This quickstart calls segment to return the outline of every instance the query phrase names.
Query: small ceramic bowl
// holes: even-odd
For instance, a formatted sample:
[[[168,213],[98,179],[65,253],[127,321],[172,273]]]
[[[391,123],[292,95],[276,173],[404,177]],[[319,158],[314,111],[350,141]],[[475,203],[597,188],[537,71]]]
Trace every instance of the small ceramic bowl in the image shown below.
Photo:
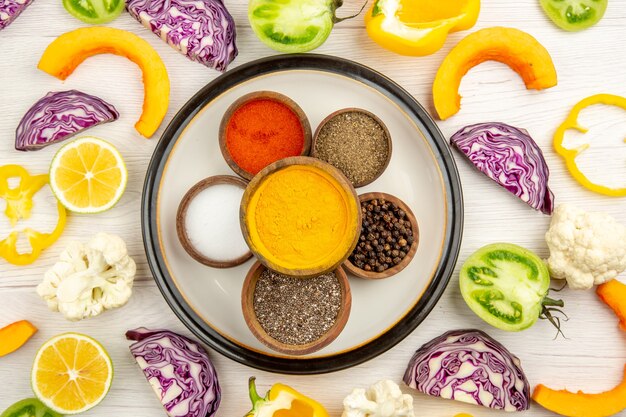
[[[249,181],[255,176],[241,168],[233,159],[226,145],[226,129],[231,118],[235,111],[245,104],[255,100],[266,99],[278,102],[290,108],[297,116],[303,129],[304,137],[304,142],[302,151],[299,156],[306,156],[310,154],[312,139],[312,132],[310,124],[306,115],[297,103],[288,97],[279,93],[271,91],[258,91],[244,95],[231,104],[224,114],[219,129],[219,143],[220,149],[225,160],[231,169],[239,176]]]
[[[403,210],[406,214],[406,218],[410,222],[414,240],[408,252],[401,262],[394,266],[382,272],[366,271],[352,264],[349,258],[344,262],[343,267],[351,274],[357,277],[365,279],[372,280],[388,278],[402,271],[412,260],[416,254],[419,243],[419,230],[418,223],[413,213],[408,205],[398,198],[389,194],[377,192],[373,192],[360,195],[359,199],[362,204],[375,199],[383,199],[394,204]]]
[[[320,133],[323,127],[330,121],[341,114],[348,113],[361,113],[367,115],[379,124],[383,130],[385,134],[388,153],[386,160],[376,175],[366,180],[351,184],[356,188],[363,187],[373,182],[381,176],[388,166],[391,159],[392,151],[392,140],[388,129],[381,119],[369,111],[358,108],[345,108],[332,113],[321,122],[314,133],[313,140],[311,147],[311,157],[318,157],[316,150],[316,145]]]
[[[187,233],[185,223],[187,211],[191,202],[199,193],[212,186],[219,184],[228,184],[237,186],[245,190],[247,183],[243,180],[233,176],[219,175],[206,178],[194,185],[184,196],[178,208],[176,219],[176,226],[178,238],[186,252],[197,261],[205,265],[216,268],[230,268],[242,264],[252,257],[252,253],[250,251],[236,258],[229,260],[217,260],[209,258],[204,255],[194,247]]]
[[[252,252],[266,267],[286,275],[298,277],[310,277],[320,275],[334,270],[345,261],[357,244],[361,227],[361,210],[357,195],[349,180],[336,168],[320,160],[309,157],[289,157],[276,162],[270,165],[257,174],[249,184],[243,196],[240,211],[240,224],[245,239]],[[262,241],[258,229],[254,224],[250,225],[249,210],[255,210],[259,199],[255,197],[257,193],[263,187],[266,180],[282,170],[297,166],[310,167],[321,173],[327,182],[333,182],[334,188],[340,190],[346,209],[347,215],[346,230],[342,237],[341,244],[337,246],[327,254],[329,259],[325,262],[304,266],[298,268],[287,266],[287,261],[281,261],[276,253],[272,254]],[[256,240],[252,235],[257,236]],[[285,190],[288,194],[290,190]]]
[[[321,349],[328,345],[337,338],[344,328],[350,315],[352,298],[348,280],[345,272],[340,266],[333,272],[338,279],[342,292],[341,306],[336,321],[330,329],[318,339],[312,342],[302,345],[289,345],[272,338],[263,328],[257,318],[254,308],[254,294],[257,282],[261,274],[267,268],[257,260],[249,271],[244,282],[242,290],[242,308],[245,321],[250,330],[259,341],[268,347],[278,352],[291,355],[306,355],[312,353]]]

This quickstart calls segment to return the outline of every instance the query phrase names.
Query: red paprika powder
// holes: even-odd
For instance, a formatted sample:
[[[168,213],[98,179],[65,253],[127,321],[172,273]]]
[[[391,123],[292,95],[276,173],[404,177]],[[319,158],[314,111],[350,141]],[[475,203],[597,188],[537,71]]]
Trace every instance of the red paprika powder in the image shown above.
[[[252,174],[256,174],[265,167],[276,161],[287,157],[300,155],[304,147],[304,129],[296,113],[286,105],[278,101],[263,98],[249,101],[238,108],[232,115],[228,121],[225,132],[226,140],[226,147],[232,159],[240,168]]]

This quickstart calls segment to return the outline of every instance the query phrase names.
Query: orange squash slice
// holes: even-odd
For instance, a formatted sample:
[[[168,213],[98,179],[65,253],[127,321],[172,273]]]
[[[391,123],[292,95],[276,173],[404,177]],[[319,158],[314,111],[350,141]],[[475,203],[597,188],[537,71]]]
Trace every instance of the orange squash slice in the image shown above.
[[[543,407],[560,415],[571,417],[606,417],[611,416],[620,412],[626,408],[626,365],[624,371],[625,373],[622,382],[612,390],[597,394],[589,394],[581,392],[573,393],[566,390],[555,390],[548,388],[541,384],[536,386],[533,393],[532,398]]]
[[[166,68],[160,57],[148,42],[128,31],[107,27],[86,27],[65,33],[52,42],[46,49],[38,64],[38,68],[55,77],[64,80],[87,58],[94,55],[108,53],[123,56],[136,63],[141,69],[143,73],[144,91],[143,110],[140,118],[135,125],[136,130],[142,135],[147,138],[151,137],[159,127],[166,114],[169,105],[170,83]]]
[[[554,87],[557,83],[557,74],[552,60],[547,50],[533,37],[527,33],[517,29],[501,27],[493,27],[480,30],[469,35],[459,42],[446,57],[438,70],[433,86],[433,96],[435,108],[441,120],[445,120],[459,111],[461,97],[458,92],[462,78],[473,67],[485,61],[492,60],[505,63],[521,76],[527,88],[539,90]]]

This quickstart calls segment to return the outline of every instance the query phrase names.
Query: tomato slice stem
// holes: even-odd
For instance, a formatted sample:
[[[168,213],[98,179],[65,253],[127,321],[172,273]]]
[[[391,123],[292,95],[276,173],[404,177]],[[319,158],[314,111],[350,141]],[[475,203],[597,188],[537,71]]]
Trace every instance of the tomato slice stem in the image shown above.
[[[364,9],[367,5],[369,1],[370,0],[366,0],[365,2],[357,13],[350,16],[340,18],[336,16],[336,10],[343,5],[343,0],[334,0],[333,17],[333,23],[336,24],[346,20],[348,20],[356,17],[362,13]]]

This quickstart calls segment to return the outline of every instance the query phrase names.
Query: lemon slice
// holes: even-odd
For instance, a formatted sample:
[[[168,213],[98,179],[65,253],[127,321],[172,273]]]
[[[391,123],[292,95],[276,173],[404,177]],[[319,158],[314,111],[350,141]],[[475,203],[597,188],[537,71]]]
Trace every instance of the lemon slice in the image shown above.
[[[95,340],[87,336],[75,333],[67,333],[56,336],[48,341],[38,350],[34,363],[31,377],[34,394],[48,407],[59,414],[75,414],[83,412],[95,406],[103,400],[111,385],[113,374],[113,369],[111,360],[104,348]]]
[[[81,213],[96,213],[105,211],[114,206],[121,197],[125,189],[127,181],[127,171],[123,160],[117,149],[106,141],[93,137],[82,137],[63,146],[54,157],[50,169],[50,187],[60,202],[70,211]]]

